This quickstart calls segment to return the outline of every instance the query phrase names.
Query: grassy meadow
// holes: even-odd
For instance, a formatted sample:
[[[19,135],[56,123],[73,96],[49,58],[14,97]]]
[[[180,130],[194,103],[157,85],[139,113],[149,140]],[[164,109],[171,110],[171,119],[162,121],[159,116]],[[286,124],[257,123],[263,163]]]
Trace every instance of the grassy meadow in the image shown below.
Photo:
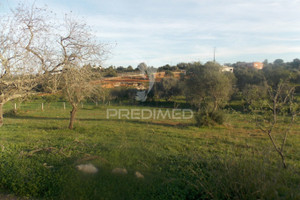
[[[288,169],[282,169],[279,156],[274,151],[269,139],[256,128],[249,115],[236,112],[228,112],[226,125],[203,128],[199,128],[193,125],[194,120],[144,120],[106,119],[106,109],[137,108],[146,108],[137,106],[107,105],[99,105],[85,104],[78,112],[74,130],[68,130],[70,105],[64,111],[62,102],[44,103],[44,111],[41,111],[41,105],[39,101],[21,103],[16,114],[10,110],[15,106],[11,103],[5,105],[5,112],[4,125],[0,130],[0,190],[2,194],[12,194],[25,199],[156,199],[300,199],[300,127],[299,123],[294,126],[289,135],[286,146],[286,156]],[[86,174],[76,169],[77,164],[92,164],[100,170],[95,174]],[[129,174],[115,174],[111,173],[114,168],[126,168]],[[134,176],[136,171],[140,172],[144,177],[139,179]],[[152,110],[156,107],[146,107]]]

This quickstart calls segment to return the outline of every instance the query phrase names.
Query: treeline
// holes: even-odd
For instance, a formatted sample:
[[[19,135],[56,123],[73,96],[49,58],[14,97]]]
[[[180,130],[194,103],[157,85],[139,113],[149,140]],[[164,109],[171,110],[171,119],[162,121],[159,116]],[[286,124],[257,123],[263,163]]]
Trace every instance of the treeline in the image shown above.
[[[202,64],[198,62],[190,63],[181,63],[175,66],[163,66],[157,70],[162,71],[170,72],[178,70],[186,70],[185,75],[175,79],[172,75],[167,75],[159,81],[155,83],[147,98],[147,102],[170,102],[170,106],[179,99],[184,99],[186,103],[198,111],[196,119],[198,125],[209,125],[215,123],[222,123],[225,121],[223,112],[224,108],[230,108],[244,112],[250,112],[254,103],[260,99],[271,100],[271,92],[276,90],[284,81],[286,89],[294,87],[295,94],[300,93],[300,63],[297,58],[292,62],[285,63],[278,59],[271,63],[265,63],[264,68],[260,70],[250,67],[245,63],[240,62],[230,65],[234,67],[233,72],[228,72],[222,71],[222,66],[214,62],[209,62]],[[109,99],[119,101],[129,100],[132,103],[138,103],[135,99],[137,90],[133,88],[116,88],[107,93]],[[229,106],[232,101],[238,101],[238,104]]]
[[[89,66],[96,72],[101,72],[103,77],[109,77],[118,76],[118,73],[126,73],[133,72],[138,73],[139,71],[138,67],[134,68],[130,65],[127,67],[121,66],[115,67],[117,66],[110,66],[106,68],[105,68],[101,66]],[[286,62],[285,63],[283,59],[277,59],[273,61],[275,62],[268,62],[268,60],[263,61],[264,67],[264,69],[276,68],[292,70],[300,70],[300,59],[296,58],[294,60],[290,62]],[[158,72],[165,72],[170,74],[172,74],[168,72],[184,71],[183,70],[187,71],[195,65],[200,65],[202,64],[199,62],[186,63],[182,62],[175,65],[171,65],[167,64],[159,67],[157,69]],[[229,66],[234,68],[236,70],[242,68],[246,68],[250,70],[252,69],[248,64],[247,62],[238,62],[234,63],[226,63],[225,66]]]
[[[95,66],[88,65],[96,72],[102,72],[102,76],[105,77],[115,77],[119,75],[117,74],[124,73],[138,73],[141,71],[136,67],[137,68],[133,68],[130,64],[128,67],[120,66],[114,66],[112,65],[106,68],[105,68],[101,66]],[[194,63],[180,63],[176,65],[172,66],[168,64],[165,65],[157,68],[157,71],[160,72],[165,72],[170,74],[172,74],[168,72],[172,72],[182,70],[186,70],[196,63],[196,62]]]
[[[151,90],[147,94],[146,102],[142,104],[155,105],[172,106],[177,107],[181,105],[185,107],[193,108],[196,112],[195,119],[199,126],[203,126],[212,125],[216,123],[220,124],[224,123],[225,119],[224,108],[236,110],[243,112],[252,112],[258,101],[263,100],[271,102],[276,92],[281,84],[285,84],[284,90],[294,88],[292,92],[296,95],[300,95],[300,63],[298,59],[294,59],[294,61],[286,63],[278,59],[271,63],[265,62],[262,70],[251,67],[245,63],[240,62],[233,64],[227,64],[234,68],[233,72],[222,71],[223,66],[214,62],[208,62],[202,65],[200,62],[188,63],[181,63],[175,66],[171,66],[167,65],[160,68],[156,71],[165,72],[164,78],[156,79]],[[86,101],[99,102],[105,102],[112,101],[121,103],[140,104],[137,98],[138,89],[133,86],[112,88],[110,89],[102,88],[101,85],[97,85],[90,94],[84,97]],[[129,72],[134,72],[139,73],[141,69],[129,67],[118,71],[112,67],[105,69],[104,68],[88,65],[83,68],[91,72],[90,81],[96,81],[107,75],[112,73]],[[64,82],[55,82],[58,78],[53,77],[51,82],[44,82],[36,87],[37,92],[55,93],[65,90]],[[180,70],[180,76],[174,77],[173,72]],[[145,92],[149,90],[148,84],[144,84]],[[143,65],[143,70],[147,72],[147,66]],[[60,74],[56,74],[52,76],[60,76]]]

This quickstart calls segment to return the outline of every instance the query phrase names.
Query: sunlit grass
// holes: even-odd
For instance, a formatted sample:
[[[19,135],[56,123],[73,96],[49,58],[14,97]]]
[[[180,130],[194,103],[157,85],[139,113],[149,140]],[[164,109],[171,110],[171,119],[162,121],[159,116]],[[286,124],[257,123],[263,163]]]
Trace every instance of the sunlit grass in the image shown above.
[[[44,112],[39,101],[31,103],[22,103],[16,115],[6,115],[4,125],[1,129],[0,188],[5,192],[12,193],[22,196],[31,196],[39,198],[58,199],[200,199],[204,198],[225,199],[258,199],[299,198],[300,168],[300,146],[299,123],[294,128],[288,139],[286,148],[287,162],[289,166],[288,170],[283,170],[277,155],[273,150],[270,142],[266,136],[259,131],[251,121],[249,115],[238,113],[229,113],[227,122],[223,126],[200,128],[193,126],[194,120],[178,120],[176,124],[170,119],[143,120],[111,119],[106,119],[106,108],[113,108],[146,108],[153,109],[154,107],[103,105],[84,104],[83,108],[79,110],[74,130],[67,129],[70,106],[63,110],[63,101],[44,105]],[[100,171],[94,175],[87,175],[76,170],[76,164],[93,163]],[[116,167],[125,168],[129,171],[127,175],[115,175],[110,172]],[[144,175],[145,179],[136,179],[134,174],[137,170]],[[12,109],[14,104],[6,104],[5,111]],[[35,153],[31,151],[43,149]]]

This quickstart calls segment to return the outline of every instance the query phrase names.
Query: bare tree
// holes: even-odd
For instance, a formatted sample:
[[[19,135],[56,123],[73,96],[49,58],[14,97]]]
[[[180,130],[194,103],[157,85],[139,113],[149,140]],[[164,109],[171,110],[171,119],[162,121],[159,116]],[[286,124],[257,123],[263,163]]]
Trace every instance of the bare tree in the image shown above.
[[[33,5],[29,7],[22,4],[12,11],[9,16],[4,16],[0,18],[0,127],[3,123],[2,107],[5,103],[13,99],[23,97],[32,93],[34,88],[39,84],[47,85],[49,92],[57,91],[59,84],[63,84],[63,89],[73,107],[73,111],[70,119],[74,119],[77,108],[78,100],[81,101],[84,97],[88,95],[87,88],[89,84],[91,72],[83,67],[89,63],[94,63],[99,64],[105,51],[102,44],[98,42],[92,34],[90,28],[84,23],[66,16],[63,24],[58,23],[62,20],[56,20],[56,26],[51,20],[56,18],[46,9],[38,8]],[[71,82],[70,76],[74,76]],[[76,79],[78,83],[73,82]],[[80,85],[81,89],[77,90]]]
[[[65,96],[71,105],[72,109],[70,113],[70,116],[69,129],[73,129],[76,113],[78,110],[78,106],[82,100],[83,100],[91,95],[94,89],[94,85],[91,82],[91,72],[89,69],[85,68],[81,68],[74,66],[70,67],[66,66],[65,67],[62,73],[63,88],[63,92]]]
[[[62,73],[62,90],[69,102],[72,106],[72,110],[70,113],[70,118],[69,129],[73,129],[74,122],[76,113],[78,109],[78,104],[84,99],[92,95],[92,93],[95,87],[91,82],[93,75],[91,69],[86,65],[89,63],[100,63],[102,59],[105,52],[104,49],[104,45],[95,40],[89,28],[86,24],[73,19],[66,16],[65,21],[63,26],[65,30],[59,30],[64,34],[60,34],[59,42],[60,48],[60,64],[63,68]]]
[[[48,24],[46,24],[44,12],[46,10],[36,8],[33,6],[30,8],[20,5],[17,9],[13,10],[11,14],[0,17],[0,126],[3,126],[3,115],[2,109],[4,104],[9,101],[14,99],[23,97],[31,93],[33,88],[42,80],[41,76],[42,72],[46,70],[47,64],[47,60],[45,55],[50,55],[47,53],[48,49],[46,39]]]
[[[283,167],[285,168],[287,167],[284,150],[288,135],[294,123],[299,112],[299,105],[294,97],[295,86],[291,85],[287,80],[283,81],[280,81],[276,86],[272,87],[268,85],[268,94],[267,98],[260,98],[252,104],[253,106],[252,108],[254,112],[255,116],[256,123],[259,129],[268,136],[275,150],[278,154],[280,156]]]
[[[102,101],[103,104],[107,101],[111,99],[110,90],[102,87],[102,86],[98,84],[98,81],[97,82],[97,83],[94,82],[94,84],[97,84],[94,88],[94,89],[91,95],[88,99],[95,103],[96,104],[100,101]]]

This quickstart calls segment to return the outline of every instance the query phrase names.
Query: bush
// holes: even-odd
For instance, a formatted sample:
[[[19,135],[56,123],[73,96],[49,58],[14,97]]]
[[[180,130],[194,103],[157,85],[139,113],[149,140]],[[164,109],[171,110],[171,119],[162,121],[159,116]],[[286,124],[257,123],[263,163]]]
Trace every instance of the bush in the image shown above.
[[[112,69],[110,70],[109,70],[103,74],[103,77],[117,77],[118,75],[116,71]]]
[[[121,87],[117,88],[114,88],[110,90],[110,95],[113,100],[116,100],[120,102],[120,101],[127,100],[134,102],[135,100],[137,90],[134,88],[130,88]]]
[[[225,121],[225,116],[224,112],[220,111],[206,113],[206,112],[201,111],[195,114],[196,125],[200,127],[203,126],[212,126],[216,124],[223,124]]]
[[[180,95],[182,92],[182,91],[179,84],[179,80],[178,80],[175,78],[162,78],[160,82],[156,83],[155,92],[159,97],[164,99],[167,101],[168,101],[173,97]]]
[[[22,111],[18,110],[10,109],[12,110],[5,111],[3,114],[4,117],[12,117],[10,118],[16,117],[21,114],[22,114]]]
[[[170,70],[166,70],[165,72],[165,76],[168,77],[174,77],[173,71],[172,73]]]

